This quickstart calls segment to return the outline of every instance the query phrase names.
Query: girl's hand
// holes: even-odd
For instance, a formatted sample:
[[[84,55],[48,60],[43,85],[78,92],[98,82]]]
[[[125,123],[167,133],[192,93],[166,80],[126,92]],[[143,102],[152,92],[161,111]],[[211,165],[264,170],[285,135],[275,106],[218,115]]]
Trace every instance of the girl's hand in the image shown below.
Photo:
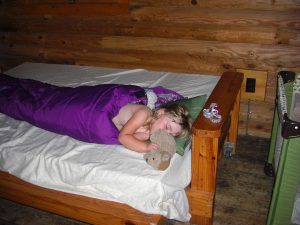
[[[158,150],[158,145],[154,143],[150,142],[148,142],[147,145],[146,150],[147,148],[147,152],[153,150]]]

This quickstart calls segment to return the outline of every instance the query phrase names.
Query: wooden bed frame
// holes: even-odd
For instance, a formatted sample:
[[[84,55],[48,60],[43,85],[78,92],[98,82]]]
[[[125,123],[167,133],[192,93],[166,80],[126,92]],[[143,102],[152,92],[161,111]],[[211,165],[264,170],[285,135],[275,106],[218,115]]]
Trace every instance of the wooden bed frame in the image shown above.
[[[235,144],[237,136],[240,90],[243,78],[243,74],[236,72],[224,72],[218,83],[206,103],[205,108],[209,107],[212,102],[217,103],[223,120],[217,124],[211,122],[200,113],[193,125],[192,141],[192,177],[190,186],[185,189],[188,197],[192,218],[190,222],[194,224],[208,225],[213,223],[214,195],[215,197],[217,163],[218,159],[221,154],[223,144],[225,140]],[[0,172],[0,197],[68,217],[93,224],[159,224],[163,225],[166,220],[163,216],[146,214],[138,211],[124,204],[101,200],[83,196],[52,190],[33,185],[5,172]]]

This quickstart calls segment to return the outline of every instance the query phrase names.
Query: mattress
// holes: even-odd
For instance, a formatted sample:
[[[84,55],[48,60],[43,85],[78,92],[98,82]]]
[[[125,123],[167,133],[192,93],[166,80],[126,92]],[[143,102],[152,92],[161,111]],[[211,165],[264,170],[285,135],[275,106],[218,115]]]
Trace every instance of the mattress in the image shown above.
[[[35,127],[25,122],[15,120],[3,114],[0,114],[0,170],[8,172],[30,183],[51,189],[112,201],[128,204],[134,208],[148,214],[159,214],[171,219],[183,221],[188,221],[190,218],[188,201],[184,189],[190,182],[191,176],[191,152],[188,146],[183,156],[175,154],[168,169],[164,171],[156,171],[146,164],[142,153],[131,151],[120,145],[106,145],[86,143],[73,139],[67,136],[60,135]],[[130,70],[70,65],[46,64],[38,63],[24,63],[4,73],[16,77],[33,79],[57,85],[66,86],[93,85],[104,83],[117,83],[138,85],[144,87],[162,86],[176,91],[184,96],[189,97],[205,94],[209,95],[218,81],[219,76],[148,71],[143,69]]]

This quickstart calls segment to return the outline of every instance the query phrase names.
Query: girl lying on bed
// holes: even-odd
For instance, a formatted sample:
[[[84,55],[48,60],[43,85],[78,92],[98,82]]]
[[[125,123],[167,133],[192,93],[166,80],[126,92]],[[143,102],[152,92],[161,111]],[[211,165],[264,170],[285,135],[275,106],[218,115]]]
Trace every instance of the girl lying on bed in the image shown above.
[[[130,104],[130,103],[121,108],[117,116],[112,120],[116,126],[120,131],[119,138],[120,143],[129,149],[140,152],[146,152],[152,150],[157,150],[157,145],[148,141],[151,134],[156,131],[160,130],[164,130],[168,133],[175,137],[180,136],[186,136],[190,133],[191,129],[191,120],[186,109],[181,106],[174,104],[166,104],[162,107],[155,110],[152,110],[147,106],[139,104]]]
[[[104,84],[92,86],[66,87],[61,87],[33,80],[16,78],[2,74],[0,76],[0,112],[19,120],[23,120],[41,128],[60,134],[66,135],[85,142],[104,144],[122,144],[129,149],[140,152],[145,152],[157,149],[156,145],[148,141],[150,134],[158,130],[162,129],[175,136],[184,136],[190,131],[191,127],[190,119],[186,110],[182,107],[174,104],[163,104],[183,98],[182,96],[173,91],[161,87],[149,88],[145,89],[141,87],[133,85],[109,84]],[[154,93],[156,97],[155,102],[151,102],[149,96]],[[154,111],[149,108],[158,108]],[[157,107],[164,105],[162,108]]]

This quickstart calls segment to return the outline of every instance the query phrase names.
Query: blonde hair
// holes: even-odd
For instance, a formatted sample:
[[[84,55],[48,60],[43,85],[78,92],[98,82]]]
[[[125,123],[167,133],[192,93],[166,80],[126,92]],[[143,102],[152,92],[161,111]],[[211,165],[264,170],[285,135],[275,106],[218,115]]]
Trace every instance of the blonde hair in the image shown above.
[[[159,118],[160,114],[159,111],[162,110],[164,111],[164,115],[165,115],[173,120],[173,121],[181,126],[182,130],[180,134],[176,137],[184,138],[190,135],[191,134],[192,126],[193,121],[189,114],[187,109],[183,106],[181,106],[175,103],[168,103],[163,105],[158,108],[152,110],[152,116],[148,119],[147,124],[149,126],[155,121]]]

